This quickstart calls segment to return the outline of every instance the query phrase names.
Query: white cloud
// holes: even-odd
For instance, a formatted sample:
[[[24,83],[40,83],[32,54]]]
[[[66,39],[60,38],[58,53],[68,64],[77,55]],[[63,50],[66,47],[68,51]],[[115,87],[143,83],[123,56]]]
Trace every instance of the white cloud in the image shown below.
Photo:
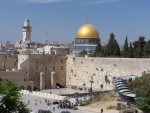
[[[120,0],[91,0],[91,2],[86,3],[89,4],[100,4],[109,3],[113,3],[118,1]]]
[[[22,0],[22,2],[35,3],[39,4],[43,3],[44,4],[48,3],[61,2],[68,1],[66,0]]]
[[[98,4],[111,3],[119,1],[120,0],[20,0],[23,2],[33,3],[42,4],[42,3],[45,4],[49,3],[62,2],[72,2],[76,3],[89,4]]]

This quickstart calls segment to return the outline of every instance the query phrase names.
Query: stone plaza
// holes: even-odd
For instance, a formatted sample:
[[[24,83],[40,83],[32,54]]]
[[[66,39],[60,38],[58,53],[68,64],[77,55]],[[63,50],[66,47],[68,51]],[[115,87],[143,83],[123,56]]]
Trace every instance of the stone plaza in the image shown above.
[[[24,101],[32,111],[32,113],[38,113],[38,110],[49,110],[53,112],[54,113],[61,113],[63,111],[70,111],[70,113],[98,113],[96,112],[92,112],[88,111],[90,112],[84,110],[80,110],[66,109],[62,109],[58,108],[60,109],[57,108],[58,104],[53,104],[53,102],[57,101],[55,100],[59,101],[58,98],[51,97],[51,98],[44,97],[43,95],[41,96],[37,95],[33,95],[33,92],[28,92],[30,93],[22,93],[22,101]],[[56,92],[56,93],[60,92],[65,93],[67,92],[65,91],[69,91],[69,89],[65,90],[67,89],[64,89],[64,92],[62,88],[59,92],[58,89],[59,90],[58,88],[57,91],[55,90],[49,90],[41,91],[42,94],[43,92],[49,94],[48,92],[50,92],[50,91],[54,93]],[[51,104],[48,106],[45,102],[45,100],[49,101]],[[72,90],[71,92],[73,92]]]

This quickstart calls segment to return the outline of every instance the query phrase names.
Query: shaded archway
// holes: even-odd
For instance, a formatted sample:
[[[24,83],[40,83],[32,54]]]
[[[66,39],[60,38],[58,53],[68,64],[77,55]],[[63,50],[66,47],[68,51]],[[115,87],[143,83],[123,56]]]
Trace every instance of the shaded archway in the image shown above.
[[[27,88],[26,89],[30,91],[32,91],[32,90],[31,86],[27,86]]]
[[[26,88],[24,86],[20,86],[20,90],[21,88],[22,90]]]

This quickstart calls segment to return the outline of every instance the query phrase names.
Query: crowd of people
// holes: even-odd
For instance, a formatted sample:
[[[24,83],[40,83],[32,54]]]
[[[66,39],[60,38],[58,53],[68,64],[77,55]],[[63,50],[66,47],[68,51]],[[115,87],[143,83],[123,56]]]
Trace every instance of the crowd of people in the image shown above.
[[[77,109],[77,104],[74,104],[67,100],[63,100],[65,101],[61,101],[59,102],[57,108],[58,106],[58,110],[59,108],[64,109],[72,109],[77,110],[78,108]]]

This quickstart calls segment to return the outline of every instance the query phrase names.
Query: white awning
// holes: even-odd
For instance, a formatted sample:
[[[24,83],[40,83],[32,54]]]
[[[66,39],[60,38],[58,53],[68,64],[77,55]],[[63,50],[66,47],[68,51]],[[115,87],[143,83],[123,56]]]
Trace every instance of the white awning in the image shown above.
[[[125,87],[119,87],[116,89],[120,90],[124,89],[128,89],[130,88],[123,86]]]
[[[115,86],[118,88],[119,87],[127,87],[127,85],[125,84],[119,84]]]
[[[120,84],[127,84],[124,82],[114,82],[115,85]]]
[[[124,80],[120,79],[115,79],[114,82],[122,82]]]
[[[136,95],[131,93],[130,93],[125,96],[132,97],[134,97],[132,98],[136,97]]]
[[[131,92],[131,90],[127,89],[123,89],[119,91],[120,93],[127,92]]]
[[[131,94],[131,92],[123,92],[122,95],[127,96],[127,94]]]

